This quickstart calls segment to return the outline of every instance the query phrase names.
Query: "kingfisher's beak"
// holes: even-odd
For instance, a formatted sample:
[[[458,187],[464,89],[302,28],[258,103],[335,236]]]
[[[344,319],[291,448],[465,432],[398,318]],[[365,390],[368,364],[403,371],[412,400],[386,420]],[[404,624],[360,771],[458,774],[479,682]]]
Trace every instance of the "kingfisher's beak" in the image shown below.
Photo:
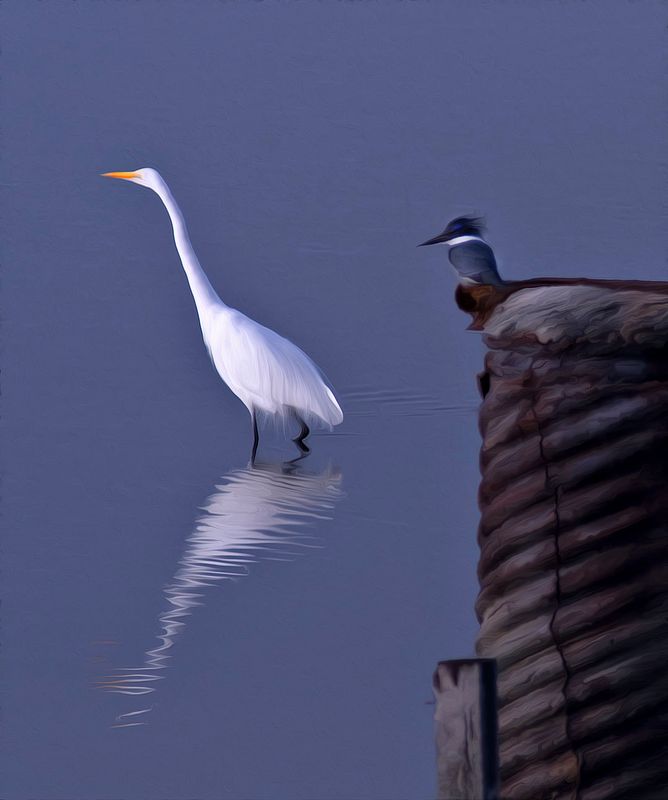
[[[134,178],[138,177],[137,172],[109,172],[100,174],[104,177],[123,179],[130,180]]]
[[[447,241],[449,237],[445,233],[441,233],[441,234],[418,245],[419,246],[425,246],[439,244]]]

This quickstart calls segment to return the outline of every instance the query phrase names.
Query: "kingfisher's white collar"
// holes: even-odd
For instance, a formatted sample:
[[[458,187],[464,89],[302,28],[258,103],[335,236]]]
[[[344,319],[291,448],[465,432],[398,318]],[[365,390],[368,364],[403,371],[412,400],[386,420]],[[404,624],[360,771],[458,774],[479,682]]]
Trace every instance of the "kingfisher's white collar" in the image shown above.
[[[468,242],[473,241],[477,241],[485,243],[481,237],[472,235],[464,235],[452,239],[444,243],[450,246],[454,246]]]

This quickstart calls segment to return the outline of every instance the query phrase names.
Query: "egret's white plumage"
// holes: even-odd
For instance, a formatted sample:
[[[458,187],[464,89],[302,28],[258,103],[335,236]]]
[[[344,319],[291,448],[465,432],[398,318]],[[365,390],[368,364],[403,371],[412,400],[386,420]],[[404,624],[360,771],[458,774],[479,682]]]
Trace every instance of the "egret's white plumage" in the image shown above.
[[[166,183],[155,169],[143,168],[136,171],[104,173],[106,177],[122,178],[153,190],[163,202],[171,219],[175,242],[198,312],[203,338],[212,361],[221,378],[246,406],[252,418],[255,437],[253,451],[254,458],[258,441],[256,414],[262,413],[283,418],[293,415],[302,423],[301,433],[295,440],[302,452],[309,452],[303,440],[309,433],[307,421],[332,426],[343,421],[343,413],[331,389],[312,360],[293,343],[225,304],[214,291],[192,248],[183,216]]]

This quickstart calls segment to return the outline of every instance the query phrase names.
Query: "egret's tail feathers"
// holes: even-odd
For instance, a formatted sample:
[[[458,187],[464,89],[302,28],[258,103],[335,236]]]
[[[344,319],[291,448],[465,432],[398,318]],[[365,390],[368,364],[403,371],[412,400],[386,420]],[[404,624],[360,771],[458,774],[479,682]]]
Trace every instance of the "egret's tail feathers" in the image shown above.
[[[308,401],[299,406],[295,406],[295,410],[309,425],[319,427],[323,426],[330,428],[340,424],[343,420],[343,412],[333,392],[321,378],[318,383],[310,388]]]
[[[329,387],[325,385],[325,389],[328,397],[331,402],[331,411],[329,425],[339,425],[343,420],[344,416],[341,408],[334,394]]]

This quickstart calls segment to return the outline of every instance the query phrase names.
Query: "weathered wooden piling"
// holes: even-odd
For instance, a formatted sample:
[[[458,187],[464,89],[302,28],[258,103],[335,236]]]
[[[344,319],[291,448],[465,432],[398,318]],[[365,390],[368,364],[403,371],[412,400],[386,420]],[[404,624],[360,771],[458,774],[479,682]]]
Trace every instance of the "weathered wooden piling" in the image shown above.
[[[668,790],[668,283],[548,280],[520,282],[502,287],[459,287],[458,305],[473,315],[472,328],[482,331],[488,350],[480,383],[483,402],[479,419],[482,433],[479,542],[478,655],[497,659],[501,797],[516,800],[666,800]]]
[[[433,677],[433,687],[436,703],[434,718],[437,756],[438,800],[498,800],[498,755],[496,677],[496,663],[492,658],[440,661]]]

